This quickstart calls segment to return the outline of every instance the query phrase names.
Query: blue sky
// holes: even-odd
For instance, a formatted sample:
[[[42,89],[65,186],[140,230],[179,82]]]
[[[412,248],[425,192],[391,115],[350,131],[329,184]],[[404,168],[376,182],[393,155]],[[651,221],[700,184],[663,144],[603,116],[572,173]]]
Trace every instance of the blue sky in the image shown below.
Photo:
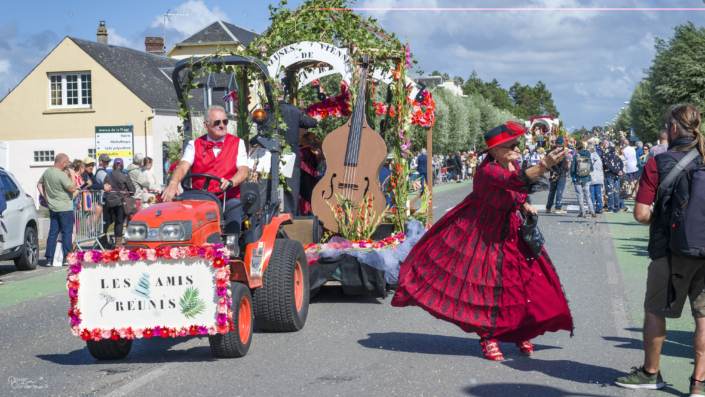
[[[635,84],[642,78],[654,55],[654,37],[670,38],[674,26],[691,21],[701,27],[705,12],[689,11],[370,11],[365,13],[376,17],[384,28],[408,39],[421,70],[427,73],[437,70],[467,79],[474,69],[483,80],[497,79],[506,89],[515,82],[533,85],[540,80],[546,83],[567,126],[591,126],[610,121],[629,98]],[[93,40],[100,20],[106,20],[110,43],[144,50],[144,37],[163,35],[162,14],[166,12],[189,14],[189,17],[175,17],[167,26],[167,46],[191,35],[217,18],[261,33],[268,25],[267,2],[235,0],[224,2],[204,1],[64,1],[41,1],[11,2],[0,15],[0,98],[17,85],[66,35]],[[682,7],[705,8],[701,0],[522,0],[358,0],[357,6],[386,8],[417,7],[430,8],[447,7],[628,8]]]

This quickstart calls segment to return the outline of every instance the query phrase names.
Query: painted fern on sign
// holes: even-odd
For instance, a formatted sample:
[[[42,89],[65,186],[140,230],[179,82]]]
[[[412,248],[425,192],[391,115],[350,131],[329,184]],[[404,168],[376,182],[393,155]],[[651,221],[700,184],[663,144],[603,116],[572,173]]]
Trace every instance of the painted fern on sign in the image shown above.
[[[184,295],[180,299],[181,313],[186,317],[192,319],[197,315],[202,314],[205,309],[205,302],[201,299],[198,298],[199,292],[198,288],[190,287],[184,292]]]

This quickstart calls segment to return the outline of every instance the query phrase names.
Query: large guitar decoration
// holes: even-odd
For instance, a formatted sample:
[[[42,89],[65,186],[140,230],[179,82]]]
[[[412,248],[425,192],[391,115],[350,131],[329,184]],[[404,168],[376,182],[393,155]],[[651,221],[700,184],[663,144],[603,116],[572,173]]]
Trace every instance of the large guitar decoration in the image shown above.
[[[378,216],[382,213],[386,204],[384,196],[378,185],[378,175],[387,154],[386,146],[383,139],[368,126],[365,113],[365,104],[368,67],[370,63],[369,55],[365,55],[362,61],[362,71],[356,103],[351,116],[347,123],[328,134],[321,145],[327,162],[327,168],[325,176],[317,183],[313,190],[311,203],[313,211],[324,224],[325,228],[337,233],[338,229],[334,216],[327,203],[334,205],[338,202],[336,192],[355,203],[361,203],[363,198],[371,194],[374,198],[374,211]],[[356,210],[352,216],[358,216]]]

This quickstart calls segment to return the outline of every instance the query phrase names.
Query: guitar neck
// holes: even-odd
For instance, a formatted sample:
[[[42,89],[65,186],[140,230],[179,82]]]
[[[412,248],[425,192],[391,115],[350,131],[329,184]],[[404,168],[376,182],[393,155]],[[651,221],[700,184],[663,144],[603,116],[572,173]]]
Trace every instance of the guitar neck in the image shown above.
[[[356,101],[351,118],[350,131],[348,138],[345,160],[345,166],[357,166],[359,160],[361,136],[364,120],[365,122],[365,103],[367,68],[367,62],[365,62],[365,66],[361,75],[360,84]],[[367,61],[367,56],[366,54],[365,61]]]

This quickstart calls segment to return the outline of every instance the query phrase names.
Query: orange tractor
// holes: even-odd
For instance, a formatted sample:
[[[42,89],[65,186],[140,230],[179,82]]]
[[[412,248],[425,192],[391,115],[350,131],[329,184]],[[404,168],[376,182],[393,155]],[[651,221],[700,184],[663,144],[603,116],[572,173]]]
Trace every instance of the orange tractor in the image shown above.
[[[289,239],[281,225],[292,224],[291,215],[280,213],[280,196],[277,188],[279,156],[282,148],[278,134],[261,133],[255,138],[260,146],[272,153],[271,178],[258,183],[246,182],[240,185],[242,206],[245,216],[239,233],[229,234],[225,231],[223,206],[218,197],[226,192],[221,191],[214,193],[205,190],[211,182],[219,183],[220,177],[204,174],[188,174],[182,182],[183,193],[170,202],[153,205],[137,213],[129,224],[125,236],[127,248],[154,248],[165,245],[174,246],[203,245],[210,243],[222,243],[230,250],[231,285],[235,331],[208,336],[214,356],[227,358],[245,356],[251,344],[254,320],[260,330],[270,332],[285,332],[302,330],[306,321],[309,303],[309,272],[307,259],[301,242]],[[236,56],[230,56],[210,62],[257,68],[265,85],[265,92],[271,109],[274,105],[266,67],[260,60]],[[180,74],[191,60],[183,60],[175,66],[172,76],[179,100],[185,104]],[[202,191],[191,189],[188,182],[193,178],[206,178]],[[266,114],[258,109],[252,119],[260,125],[266,120]],[[185,135],[190,136],[190,113],[184,123]]]

